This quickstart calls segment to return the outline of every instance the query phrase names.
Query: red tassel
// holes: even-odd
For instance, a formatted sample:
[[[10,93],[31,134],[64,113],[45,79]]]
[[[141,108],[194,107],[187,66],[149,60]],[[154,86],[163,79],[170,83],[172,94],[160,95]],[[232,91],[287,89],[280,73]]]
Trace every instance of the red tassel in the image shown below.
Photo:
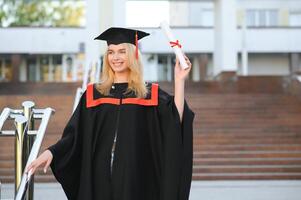
[[[138,35],[136,30],[135,39],[136,51],[135,52],[137,61],[138,59]]]

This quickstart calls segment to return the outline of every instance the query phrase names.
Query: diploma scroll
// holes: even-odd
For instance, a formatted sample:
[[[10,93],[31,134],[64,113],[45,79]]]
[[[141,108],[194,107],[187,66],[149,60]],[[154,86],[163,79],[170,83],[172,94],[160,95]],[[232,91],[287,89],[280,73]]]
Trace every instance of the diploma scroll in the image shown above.
[[[175,40],[174,35],[173,35],[169,26],[166,21],[162,21],[160,25],[161,28],[164,32],[167,37],[172,48],[173,48],[174,52],[179,60],[180,64],[180,66],[184,69],[188,68],[189,67],[186,62],[182,51],[181,48],[181,46],[178,40]]]

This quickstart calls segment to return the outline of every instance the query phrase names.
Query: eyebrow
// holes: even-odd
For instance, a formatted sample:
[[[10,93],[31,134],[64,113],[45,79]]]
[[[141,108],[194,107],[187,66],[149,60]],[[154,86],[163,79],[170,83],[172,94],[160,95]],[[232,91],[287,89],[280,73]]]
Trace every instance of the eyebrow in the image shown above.
[[[124,48],[120,49],[116,50],[118,51],[127,50]],[[115,50],[109,49],[107,50],[109,51],[113,51]]]

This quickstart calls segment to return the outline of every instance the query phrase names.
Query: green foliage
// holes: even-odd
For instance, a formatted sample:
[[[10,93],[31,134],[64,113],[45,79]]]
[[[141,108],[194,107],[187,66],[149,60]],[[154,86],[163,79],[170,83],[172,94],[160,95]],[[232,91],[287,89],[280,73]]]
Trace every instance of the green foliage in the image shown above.
[[[6,17],[3,7],[4,7],[4,3],[2,2],[0,2],[0,24],[2,24],[2,22],[5,18]]]
[[[14,18],[14,20],[11,24],[11,26],[41,26],[45,24],[50,16],[51,15],[47,15],[47,11],[43,5],[37,0],[33,0],[27,3],[17,3],[16,6],[16,10]]]
[[[61,0],[60,5],[54,7],[53,12],[54,16],[57,16],[57,18],[54,18],[53,22],[53,26],[64,26],[64,24],[68,24],[70,26],[80,26],[81,22],[81,18],[82,19],[84,15],[84,11],[85,11],[83,6],[80,6],[72,5],[72,2],[65,2]]]
[[[83,26],[83,20],[85,12],[85,7],[83,1],[67,1],[59,0],[61,1],[41,0],[16,0],[14,1],[0,0],[0,26],[2,27],[11,26],[9,27],[24,26],[51,26],[55,27],[78,26]]]

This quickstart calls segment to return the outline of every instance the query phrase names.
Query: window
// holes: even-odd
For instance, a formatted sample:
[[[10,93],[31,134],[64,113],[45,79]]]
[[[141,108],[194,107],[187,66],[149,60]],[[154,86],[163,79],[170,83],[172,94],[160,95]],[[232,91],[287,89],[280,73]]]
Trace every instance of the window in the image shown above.
[[[37,58],[35,58],[37,57],[33,55],[26,57],[27,71],[27,80],[33,82],[39,81],[41,77],[40,72],[40,70]]]
[[[58,82],[62,81],[62,55],[60,54],[50,55],[52,54],[45,54],[41,55],[27,55],[25,59],[26,59],[27,73],[25,80],[31,81],[34,82]]]
[[[292,26],[301,26],[301,10],[297,11],[291,11],[289,17],[289,25]]]
[[[259,10],[251,9],[246,11],[248,12],[246,13],[247,17],[247,26],[265,27],[278,26],[278,10],[272,9],[271,10],[263,9]]]
[[[201,16],[202,12],[202,8],[201,8],[199,3],[197,2],[191,2],[189,5],[189,10],[188,14],[189,18],[189,25],[192,26],[198,26],[202,25],[201,22],[200,18],[203,16]]]
[[[202,16],[201,20],[202,22],[202,26],[213,27],[214,25],[214,14],[212,9],[203,9],[202,12]]]
[[[49,55],[43,55],[42,57],[41,55],[40,62],[40,75],[41,79],[39,80],[46,82],[47,82],[51,81],[51,77],[49,77],[53,74],[50,73],[50,64]]]
[[[62,81],[62,55],[53,55],[53,67],[52,71],[53,77],[53,81],[58,82]]]
[[[267,20],[269,25],[272,26],[278,26],[278,11],[276,10],[269,10],[267,16]]]
[[[9,81],[13,80],[12,79],[12,64],[10,59],[6,58],[0,58],[0,82]]]
[[[255,10],[248,10],[247,13],[247,26],[256,26],[256,14]]]
[[[214,25],[214,15],[213,8],[213,4],[204,3],[196,1],[197,2],[189,2],[189,9],[187,13],[189,17],[189,23],[187,24],[183,24],[186,26],[198,26],[213,27]],[[184,15],[186,14],[184,13],[183,13]]]
[[[257,22],[258,26],[266,26],[267,19],[266,18],[266,11],[264,10],[261,10],[257,11],[258,18],[257,16],[258,20],[258,24]],[[255,13],[256,15],[256,12]]]

